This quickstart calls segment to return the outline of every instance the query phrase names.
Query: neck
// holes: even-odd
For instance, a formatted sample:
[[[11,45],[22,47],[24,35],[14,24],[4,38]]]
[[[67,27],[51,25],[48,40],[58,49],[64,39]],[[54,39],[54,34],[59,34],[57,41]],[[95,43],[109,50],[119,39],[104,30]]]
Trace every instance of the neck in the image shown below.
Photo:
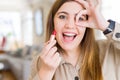
[[[66,62],[67,62],[73,65],[74,66],[76,66],[77,63],[80,55],[80,49],[76,50],[68,51],[64,52],[63,56]]]

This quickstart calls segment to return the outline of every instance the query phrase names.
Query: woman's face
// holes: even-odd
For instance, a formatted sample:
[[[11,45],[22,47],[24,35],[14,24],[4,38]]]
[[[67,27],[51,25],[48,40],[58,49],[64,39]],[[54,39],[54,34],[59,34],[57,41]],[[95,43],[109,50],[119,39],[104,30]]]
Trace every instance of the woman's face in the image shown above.
[[[79,12],[84,9],[83,8],[79,3],[78,3],[74,1],[69,1],[71,2],[67,2],[62,5],[59,9],[55,15],[54,20],[54,26],[57,33],[56,35],[56,39],[59,45],[66,51],[77,50],[79,47],[80,43],[83,38],[86,28],[78,26],[75,24],[75,18],[78,12]],[[81,20],[86,18],[83,16],[82,15]]]

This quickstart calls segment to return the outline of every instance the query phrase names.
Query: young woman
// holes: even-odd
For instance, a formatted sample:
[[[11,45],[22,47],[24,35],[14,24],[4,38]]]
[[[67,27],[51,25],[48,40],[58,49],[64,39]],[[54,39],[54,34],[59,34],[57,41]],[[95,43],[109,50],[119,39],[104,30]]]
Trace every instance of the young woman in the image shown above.
[[[39,54],[36,59],[36,56],[33,62],[32,72],[30,78],[30,80],[120,80],[120,61],[119,63],[120,57],[120,25],[112,20],[106,21],[102,15],[100,11],[100,5],[101,1],[99,0],[90,0],[86,1],[82,0],[56,0],[51,10],[48,18],[46,36],[46,42],[40,54]],[[109,39],[110,40],[96,41],[95,40],[93,29],[94,31],[94,29],[98,29],[104,32],[104,33]],[[55,36],[55,39],[51,40],[51,35],[54,30],[57,32]]]

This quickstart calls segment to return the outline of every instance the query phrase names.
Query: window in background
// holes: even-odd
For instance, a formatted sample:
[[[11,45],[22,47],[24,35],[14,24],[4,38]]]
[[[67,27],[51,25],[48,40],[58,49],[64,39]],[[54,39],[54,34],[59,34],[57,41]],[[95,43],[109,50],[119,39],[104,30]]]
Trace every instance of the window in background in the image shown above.
[[[10,45],[15,42],[17,41],[21,41],[21,22],[20,13],[18,12],[0,12],[0,39],[2,39],[3,35],[5,37],[7,41],[5,47],[4,47],[6,50],[9,49]],[[16,47],[18,47],[17,44]]]
[[[29,46],[33,45],[33,14],[31,10],[26,10],[26,11],[22,13],[22,37],[24,38],[22,38],[24,45],[31,45]]]
[[[102,0],[102,12],[105,18],[108,19],[112,19],[118,22],[120,22],[120,13],[119,9],[120,5],[118,0]]]
[[[43,9],[40,9],[36,10],[34,15],[35,17],[35,26],[36,34],[38,35],[42,35],[43,31],[43,19],[42,15],[43,17],[42,10]]]
[[[120,11],[117,9],[120,7],[119,2],[118,0],[102,0],[102,13],[106,20],[110,19],[115,20],[115,21],[120,23]],[[102,32],[103,31],[95,30],[96,39],[106,39],[106,38]]]

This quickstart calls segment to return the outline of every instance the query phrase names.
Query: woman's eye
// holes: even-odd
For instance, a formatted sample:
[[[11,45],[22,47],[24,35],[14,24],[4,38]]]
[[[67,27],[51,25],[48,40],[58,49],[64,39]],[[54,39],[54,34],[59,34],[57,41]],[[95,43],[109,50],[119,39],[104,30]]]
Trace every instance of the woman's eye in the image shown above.
[[[81,17],[80,16],[79,21],[82,21],[85,20]]]
[[[65,19],[67,17],[63,15],[60,15],[59,18],[61,19]]]
[[[82,16],[81,17],[80,16],[78,20],[80,21],[83,21],[87,20],[86,17],[87,16]]]

